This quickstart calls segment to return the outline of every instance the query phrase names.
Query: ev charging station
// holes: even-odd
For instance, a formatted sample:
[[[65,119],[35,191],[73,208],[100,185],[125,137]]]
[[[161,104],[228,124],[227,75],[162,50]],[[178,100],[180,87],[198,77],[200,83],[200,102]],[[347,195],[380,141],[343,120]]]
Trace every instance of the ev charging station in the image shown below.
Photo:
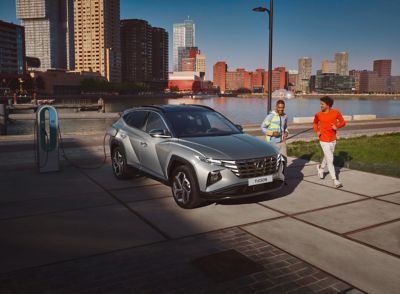
[[[36,124],[36,146],[37,164],[40,172],[51,172],[60,170],[59,159],[58,122],[58,117],[56,109],[54,107],[46,105],[42,105],[37,109]]]

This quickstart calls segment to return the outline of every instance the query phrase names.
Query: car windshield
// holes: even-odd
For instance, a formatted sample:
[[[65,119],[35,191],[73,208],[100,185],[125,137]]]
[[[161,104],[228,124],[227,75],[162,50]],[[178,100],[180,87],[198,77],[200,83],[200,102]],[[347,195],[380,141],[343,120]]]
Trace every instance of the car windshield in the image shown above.
[[[223,136],[227,135],[238,134],[242,132],[233,124],[219,113],[211,111],[189,111],[187,112],[170,112],[166,114],[167,119],[169,120],[177,137],[192,137],[215,136]]]

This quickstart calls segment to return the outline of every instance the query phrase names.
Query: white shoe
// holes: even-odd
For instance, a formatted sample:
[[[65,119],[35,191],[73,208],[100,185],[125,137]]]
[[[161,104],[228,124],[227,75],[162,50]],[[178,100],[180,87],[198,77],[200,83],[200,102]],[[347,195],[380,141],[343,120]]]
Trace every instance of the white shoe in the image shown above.
[[[319,178],[322,179],[324,178],[324,169],[320,168],[320,165],[317,165],[317,173]]]
[[[344,186],[336,179],[334,180],[333,180],[335,188],[340,188]]]

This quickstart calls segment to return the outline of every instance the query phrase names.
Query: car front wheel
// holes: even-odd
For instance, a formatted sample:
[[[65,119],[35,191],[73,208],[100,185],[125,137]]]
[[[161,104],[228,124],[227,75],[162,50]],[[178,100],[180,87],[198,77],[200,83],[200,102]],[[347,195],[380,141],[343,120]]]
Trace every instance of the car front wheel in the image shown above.
[[[171,187],[173,196],[176,203],[182,208],[189,209],[198,207],[201,203],[200,194],[199,190],[198,183],[193,170],[189,166],[183,165],[178,167],[173,171],[172,176],[172,183]]]
[[[126,156],[124,150],[120,147],[115,147],[112,151],[111,157],[112,161],[112,167],[113,173],[117,179],[126,179],[130,177],[130,176],[127,164]]]

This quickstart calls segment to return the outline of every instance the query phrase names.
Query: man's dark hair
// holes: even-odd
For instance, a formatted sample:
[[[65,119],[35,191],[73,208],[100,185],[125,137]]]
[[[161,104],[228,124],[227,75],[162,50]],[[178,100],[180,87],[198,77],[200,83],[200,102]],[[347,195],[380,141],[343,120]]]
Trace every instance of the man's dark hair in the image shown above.
[[[278,100],[276,103],[276,105],[282,104],[285,105],[285,102],[282,100]]]
[[[334,101],[331,97],[327,96],[323,96],[325,97],[321,97],[320,100],[321,101],[325,103],[330,107],[332,107],[334,103]]]

